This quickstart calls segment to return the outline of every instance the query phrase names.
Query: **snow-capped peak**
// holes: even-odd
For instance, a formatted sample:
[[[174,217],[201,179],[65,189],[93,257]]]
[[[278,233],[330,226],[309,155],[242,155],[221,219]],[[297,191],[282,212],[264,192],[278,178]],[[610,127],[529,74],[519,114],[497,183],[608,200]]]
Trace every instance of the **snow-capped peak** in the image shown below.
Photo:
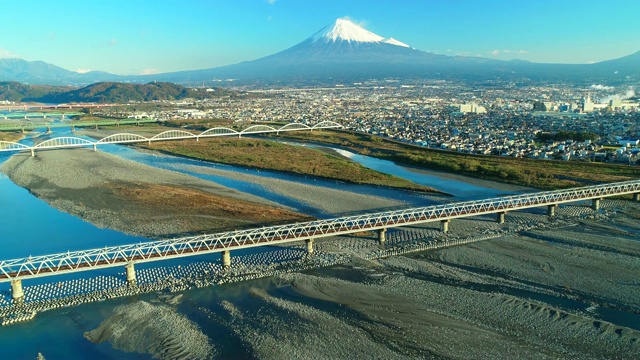
[[[342,18],[336,20],[335,23],[324,28],[312,36],[313,41],[321,40],[325,42],[347,41],[350,42],[381,42],[384,38],[365,29],[355,24],[351,21],[347,19]]]
[[[410,46],[393,38],[385,38],[369,31],[354,23],[350,20],[346,18],[341,18],[336,20],[333,24],[327,26],[316,33],[310,38],[314,43],[319,41],[325,43],[333,43],[341,41],[368,43],[383,43],[396,46],[410,48]]]
[[[398,46],[409,48],[410,46],[393,38],[389,38],[383,41],[385,42],[385,43]]]

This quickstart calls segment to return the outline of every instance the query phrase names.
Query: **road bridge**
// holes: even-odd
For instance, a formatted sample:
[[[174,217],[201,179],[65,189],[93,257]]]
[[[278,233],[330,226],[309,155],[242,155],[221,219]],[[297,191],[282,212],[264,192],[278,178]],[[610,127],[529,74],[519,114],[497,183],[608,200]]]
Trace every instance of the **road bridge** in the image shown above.
[[[54,122],[25,122],[0,125],[0,131],[23,131],[23,132],[40,128],[47,128],[49,131],[51,128],[70,127],[72,128],[108,126],[115,125],[115,126],[124,125],[150,123],[156,123],[160,121],[153,119],[148,119],[109,119],[89,121]],[[80,113],[68,113],[60,114],[42,113],[45,115],[33,116],[29,116],[29,118],[38,117],[45,118],[70,117]],[[25,119],[28,117],[25,114]]]
[[[67,273],[122,266],[126,269],[127,283],[135,284],[134,264],[220,252],[223,265],[228,268],[231,263],[230,250],[305,241],[309,253],[313,253],[313,240],[325,237],[349,234],[365,231],[378,231],[378,241],[384,244],[386,229],[439,221],[443,231],[448,231],[449,222],[453,219],[497,213],[497,221],[502,222],[506,212],[545,206],[549,209],[548,216],[556,214],[550,210],[563,203],[590,200],[596,211],[602,198],[632,194],[635,201],[640,200],[640,180],[623,182],[478,200],[391,211],[372,213],[336,218],[203,235],[86,250],[0,261],[0,282],[11,282],[13,302],[21,302],[23,298],[22,281],[30,279]]]
[[[82,104],[84,103],[74,104],[66,104],[27,104],[0,106],[0,110],[6,109],[7,111],[11,112],[12,110],[25,111],[36,109],[42,110],[47,109],[74,109],[95,108],[119,106],[123,104],[102,104],[90,103]]]
[[[266,125],[255,125],[239,131],[224,127],[217,127],[209,129],[197,134],[181,129],[169,130],[150,137],[129,133],[119,133],[111,135],[95,141],[77,137],[59,137],[50,139],[31,146],[16,142],[0,141],[0,152],[17,152],[30,151],[33,157],[37,150],[47,150],[69,148],[92,147],[95,152],[99,145],[112,144],[126,144],[147,142],[149,144],[156,141],[163,141],[193,139],[197,141],[201,138],[228,136],[234,136],[241,137],[244,135],[253,135],[286,132],[292,131],[330,129],[342,128],[342,125],[329,121],[324,121],[312,126],[300,123],[293,123],[287,124],[278,128]]]
[[[84,115],[84,113],[76,112],[66,112],[62,113],[58,112],[25,112],[21,113],[12,113],[0,114],[0,119],[7,119],[5,120],[14,119],[31,119],[35,118],[48,119],[62,119],[66,117],[69,118],[75,116]],[[0,127],[1,132],[2,127]]]

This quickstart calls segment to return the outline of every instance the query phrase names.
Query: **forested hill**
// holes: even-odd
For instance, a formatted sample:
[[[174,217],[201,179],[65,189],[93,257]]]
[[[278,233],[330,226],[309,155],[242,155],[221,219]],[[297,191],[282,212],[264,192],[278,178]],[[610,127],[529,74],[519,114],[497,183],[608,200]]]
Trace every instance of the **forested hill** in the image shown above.
[[[47,95],[38,99],[32,100],[50,103],[88,102],[101,103],[117,103],[138,102],[160,100],[178,100],[186,98],[198,98],[220,96],[220,95],[233,93],[233,91],[216,88],[208,92],[203,89],[189,89],[177,84],[165,82],[156,82],[145,84],[131,84],[115,82],[101,82],[79,89],[61,93]]]
[[[235,95],[236,91],[217,88],[207,91],[203,89],[189,89],[177,84],[165,82],[156,82],[145,84],[133,84],[114,82],[100,82],[78,89],[66,86],[62,87],[38,85],[28,85],[15,82],[0,82],[0,100],[19,101],[27,101],[49,103],[122,103],[161,100],[178,100],[186,98],[192,98],[199,99],[216,97],[226,95]]]
[[[20,102],[24,99],[31,98],[39,98],[69,91],[74,87],[64,86],[34,85],[25,84],[12,81],[6,81],[4,82],[0,82],[0,101]]]

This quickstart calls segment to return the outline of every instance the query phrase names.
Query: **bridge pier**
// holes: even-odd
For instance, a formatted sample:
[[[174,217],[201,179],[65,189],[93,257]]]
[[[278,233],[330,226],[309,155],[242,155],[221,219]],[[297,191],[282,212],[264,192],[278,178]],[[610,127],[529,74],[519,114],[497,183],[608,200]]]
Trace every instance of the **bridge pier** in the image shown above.
[[[636,202],[640,201],[640,193],[634,193],[633,196],[633,201],[637,201]]]
[[[600,203],[601,199],[592,199],[592,203],[591,208],[595,211],[599,210],[600,206]]]
[[[229,269],[231,265],[231,261],[230,252],[229,250],[226,250],[221,252],[221,256],[222,264],[225,269]]]
[[[307,252],[309,254],[313,254],[314,250],[314,245],[313,247],[314,241],[313,239],[307,239],[305,240]]]
[[[93,146],[93,150],[96,151],[97,151],[97,146],[94,142]]]
[[[21,280],[17,279],[19,280],[12,280],[11,283],[11,287],[12,299],[14,304],[20,304],[24,302],[24,294],[22,285]]]
[[[135,286],[136,284],[136,276],[134,266],[134,262],[133,264],[132,262],[125,265],[126,273],[126,279],[127,285],[131,286]]]
[[[503,212],[499,212],[497,213],[496,222],[499,224],[504,224],[505,220],[505,216],[507,212],[505,211]]]
[[[33,148],[29,149],[31,150],[31,157],[35,157],[35,152]]]
[[[552,204],[554,205],[548,205],[547,208],[547,213],[548,217],[553,217],[555,216],[555,212],[557,207],[557,204]]]
[[[386,241],[386,235],[387,229],[385,228],[383,228],[378,230],[378,241],[380,245],[384,245]]]
[[[448,219],[444,220],[441,220],[441,231],[446,234],[447,233],[449,232],[449,228],[450,220]]]

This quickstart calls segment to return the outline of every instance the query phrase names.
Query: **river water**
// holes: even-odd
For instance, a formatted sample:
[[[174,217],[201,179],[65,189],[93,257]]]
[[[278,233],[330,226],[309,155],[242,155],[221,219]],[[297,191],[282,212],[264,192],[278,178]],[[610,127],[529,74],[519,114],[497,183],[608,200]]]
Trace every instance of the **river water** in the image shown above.
[[[102,229],[50,206],[15,184],[5,175],[0,172],[0,235],[1,259],[10,259],[59,252],[138,242],[146,239],[107,229]],[[112,311],[116,305],[153,297],[147,295],[134,298],[127,298],[51,311],[39,315],[32,321],[0,329],[0,354],[2,359],[32,359],[40,351],[49,359],[85,358],[98,359],[145,359],[151,356],[113,350],[108,343],[94,345],[82,337],[83,332],[93,328]],[[165,169],[179,171],[268,199],[317,217],[329,217],[326,213],[296,200],[270,191],[256,184],[223,177],[190,172],[187,165],[210,166],[225,170],[306,183],[349,191],[401,199],[409,206],[425,206],[434,204],[434,198],[411,192],[307,178],[302,176],[274,173],[167,156],[160,156],[123,146],[109,145],[99,149],[124,158]],[[457,195],[451,201],[498,196],[502,191],[475,186],[467,183],[414,172],[390,162],[359,155],[340,149],[333,149],[343,155],[367,167],[401,177]],[[225,299],[240,302],[248,302],[242,284],[233,284],[225,286],[199,290],[186,294],[201,303]],[[71,136],[70,131],[58,130],[52,135],[39,134],[41,139],[58,136]],[[2,283],[0,289],[6,292],[9,288],[9,283]],[[234,351],[226,354],[244,357],[243,353]],[[9,155],[0,155],[0,167]],[[216,329],[207,329],[207,333],[220,335]],[[119,270],[104,270],[105,273],[115,273]],[[38,281],[32,280],[31,284],[48,280],[46,278]],[[27,138],[24,143],[33,141]]]

